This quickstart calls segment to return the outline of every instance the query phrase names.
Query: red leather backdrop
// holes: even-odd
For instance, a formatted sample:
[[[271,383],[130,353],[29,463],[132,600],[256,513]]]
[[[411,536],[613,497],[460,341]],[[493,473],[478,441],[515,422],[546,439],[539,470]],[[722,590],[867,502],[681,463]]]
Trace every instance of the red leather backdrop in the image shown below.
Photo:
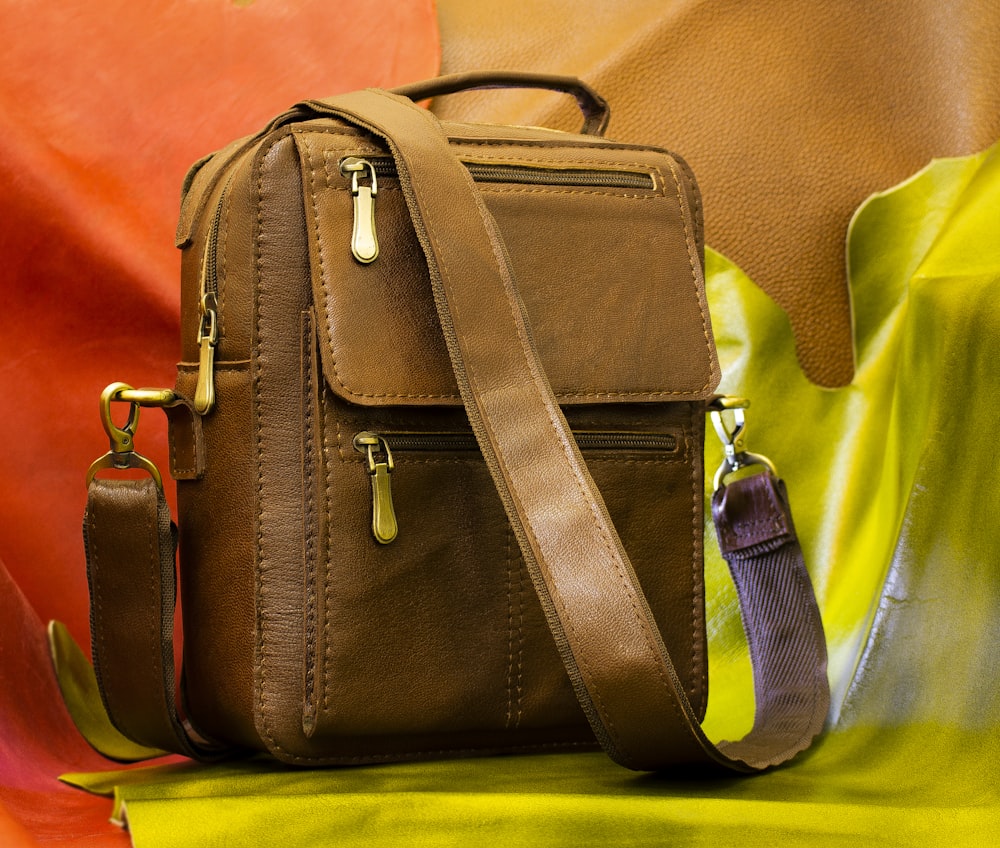
[[[54,779],[61,770],[103,767],[72,731],[51,678],[40,621],[60,618],[84,647],[89,644],[85,568],[79,530],[85,495],[83,473],[107,444],[97,416],[97,399],[103,386],[115,378],[141,385],[171,385],[178,346],[179,253],[172,247],[180,186],[187,167],[196,159],[261,124],[299,99],[372,85],[389,86],[434,75],[438,64],[437,24],[432,0],[354,0],[347,20],[339,6],[318,0],[75,0],[54,4],[0,0],[0,223],[0,304],[3,320],[0,378],[0,838],[4,846],[71,840],[80,845],[128,844],[119,831],[104,822],[108,804],[58,786]],[[145,414],[139,433],[140,449],[162,464],[166,430],[155,414]]]

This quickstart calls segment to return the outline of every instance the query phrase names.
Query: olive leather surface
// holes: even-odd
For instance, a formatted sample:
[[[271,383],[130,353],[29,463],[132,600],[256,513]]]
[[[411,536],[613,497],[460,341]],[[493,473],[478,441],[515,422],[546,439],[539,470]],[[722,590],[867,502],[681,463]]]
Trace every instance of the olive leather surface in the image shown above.
[[[487,0],[438,0],[443,72],[504,68],[579,75],[614,103],[609,136],[625,141],[642,141],[681,151],[695,170],[704,194],[708,242],[739,265],[790,314],[800,363],[810,380],[827,387],[849,384],[854,371],[852,316],[843,245],[851,214],[866,196],[901,181],[935,157],[974,153],[1000,136],[1000,6],[990,0],[962,0],[956,3],[916,0],[905,5],[873,3],[818,4],[809,0],[774,0],[750,4],[729,0],[635,0],[625,3],[566,0],[491,2]],[[486,91],[438,99],[431,106],[440,117],[575,128],[578,119],[565,102],[554,95]]]

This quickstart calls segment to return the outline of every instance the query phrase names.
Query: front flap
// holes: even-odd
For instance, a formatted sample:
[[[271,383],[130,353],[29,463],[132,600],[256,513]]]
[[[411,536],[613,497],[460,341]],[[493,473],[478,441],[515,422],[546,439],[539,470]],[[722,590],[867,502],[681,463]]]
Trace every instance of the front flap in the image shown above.
[[[452,138],[456,154],[470,169],[504,239],[541,360],[560,403],[637,402],[707,398],[714,393],[719,376],[690,199],[697,196],[675,159],[662,151],[612,144],[603,140],[541,131],[511,130],[505,138]],[[305,214],[310,243],[312,277],[324,370],[330,388],[345,400],[364,405],[462,403],[438,320],[424,257],[412,227],[391,157],[382,147],[330,122],[313,122],[294,128],[303,169]],[[369,216],[352,195],[350,177],[340,172],[344,158],[361,157],[374,164],[378,179],[372,218],[380,253],[367,265],[352,255],[354,215]],[[360,185],[371,183],[366,168]]]

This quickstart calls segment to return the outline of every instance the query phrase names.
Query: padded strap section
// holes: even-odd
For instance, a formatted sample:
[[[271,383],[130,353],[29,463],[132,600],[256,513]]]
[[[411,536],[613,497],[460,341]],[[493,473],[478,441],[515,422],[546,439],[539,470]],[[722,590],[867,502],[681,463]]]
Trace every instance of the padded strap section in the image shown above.
[[[173,642],[173,622],[176,593],[175,557],[176,534],[163,493],[152,480],[108,480],[97,478],[90,483],[84,522],[84,533],[91,604],[91,628],[95,671],[107,712],[115,727],[128,738],[147,746],[208,760],[222,751],[195,739],[181,721],[176,705]]]
[[[505,508],[576,694],[602,747],[619,763],[635,769],[657,769],[679,762],[713,762],[747,772],[780,762],[809,745],[814,735],[812,716],[793,732],[799,739],[791,745],[761,735],[750,745],[754,756],[726,755],[704,736],[661,638],[633,570],[542,369],[501,236],[466,169],[459,165],[438,122],[406,99],[374,90],[345,95],[318,106],[365,128],[385,141],[391,150],[416,232],[426,256],[439,317],[468,416]],[[816,654],[814,633],[797,638],[813,667],[826,664]],[[780,608],[790,601],[781,597],[773,602]],[[759,727],[773,726],[765,717]]]

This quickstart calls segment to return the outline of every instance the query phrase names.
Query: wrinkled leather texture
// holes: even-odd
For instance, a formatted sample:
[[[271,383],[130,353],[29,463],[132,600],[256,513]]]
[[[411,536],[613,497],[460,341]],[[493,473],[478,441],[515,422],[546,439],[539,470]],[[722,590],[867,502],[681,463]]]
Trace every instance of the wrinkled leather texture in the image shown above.
[[[85,567],[80,535],[85,469],[109,445],[98,418],[97,400],[104,385],[119,377],[138,385],[171,385],[178,354],[178,252],[172,246],[180,184],[190,163],[312,92],[331,93],[370,84],[390,86],[433,75],[438,65],[437,25],[430,2],[358,2],[354,8],[367,20],[364,29],[349,28],[322,3],[287,4],[268,2],[123,2],[119,0],[74,0],[54,5],[0,2],[0,29],[6,37],[0,56],[0,182],[2,192],[0,295],[5,321],[0,388],[0,554],[11,577],[0,585],[0,701],[0,843],[9,846],[56,844],[127,845],[129,837],[107,821],[107,805],[61,789],[54,779],[61,770],[107,766],[82,745],[52,686],[41,621],[61,619],[85,649],[89,642]],[[140,448],[164,470],[169,466],[166,424],[157,412],[143,413],[139,430]]]
[[[1000,7],[988,0],[971,0],[945,5],[929,0],[909,4],[904,12],[894,5],[861,3],[819,6],[808,0],[777,0],[749,5],[731,0],[644,0],[622,4],[566,1],[492,3],[481,0],[440,0],[438,7],[442,37],[442,71],[497,67],[575,74],[592,84],[614,105],[609,137],[657,144],[683,153],[698,176],[704,192],[708,242],[738,264],[788,312],[796,335],[798,357],[809,379],[824,386],[845,385],[853,374],[851,306],[842,246],[852,212],[868,194],[898,182],[936,156],[968,154],[990,145],[1000,134]],[[532,92],[514,96],[488,91],[438,99],[431,106],[440,117],[577,128],[579,118],[566,102]]]
[[[789,320],[741,271],[717,253],[709,252],[707,284],[727,389],[752,395],[747,436],[751,448],[772,457],[785,477],[831,639],[835,707],[826,739],[793,766],[746,780],[725,781],[690,775],[631,778],[599,754],[503,758],[294,773],[256,763],[207,768],[195,765],[74,777],[74,781],[126,801],[137,845],[182,848],[279,827],[289,848],[331,841],[350,846],[494,841],[512,845],[649,843],[832,846],[878,842],[900,845],[990,845],[1000,813],[1000,794],[993,776],[1000,751],[1000,699],[997,695],[1000,601],[997,564],[1000,530],[988,517],[1000,510],[992,466],[971,446],[994,427],[997,344],[1000,335],[995,304],[1000,286],[1000,150],[988,155],[938,163],[910,182],[865,204],[851,227],[849,256],[858,323],[859,378],[853,388],[827,393],[810,384],[798,370]],[[709,544],[707,567],[712,688],[708,721],[712,738],[737,735],[751,718],[749,667],[735,600],[722,562]],[[722,459],[710,434],[708,464]]]

